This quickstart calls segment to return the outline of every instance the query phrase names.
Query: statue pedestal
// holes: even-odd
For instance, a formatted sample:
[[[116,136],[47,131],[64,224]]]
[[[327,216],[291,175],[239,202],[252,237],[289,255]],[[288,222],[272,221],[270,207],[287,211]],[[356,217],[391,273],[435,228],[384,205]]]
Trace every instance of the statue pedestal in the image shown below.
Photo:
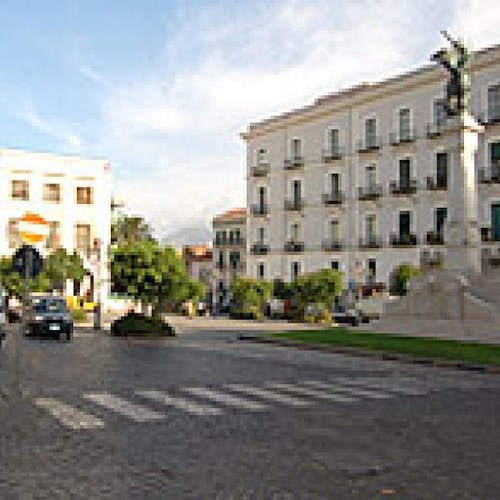
[[[477,190],[477,182],[475,164],[475,155],[478,145],[478,134],[484,130],[468,112],[463,112],[459,115],[449,118],[444,132],[445,142],[449,157],[448,190],[448,214],[444,234],[447,253],[445,264],[445,269],[462,274],[477,273],[481,271],[480,244],[478,221]]]

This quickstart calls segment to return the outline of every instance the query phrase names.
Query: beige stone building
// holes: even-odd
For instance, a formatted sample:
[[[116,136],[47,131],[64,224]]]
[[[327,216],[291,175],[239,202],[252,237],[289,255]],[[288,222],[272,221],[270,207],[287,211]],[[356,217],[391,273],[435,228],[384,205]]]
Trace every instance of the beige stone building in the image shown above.
[[[404,262],[419,266],[439,265],[443,260],[446,250],[443,237],[450,200],[448,190],[450,172],[453,168],[446,139],[442,133],[446,118],[443,106],[444,88],[447,76],[443,69],[431,64],[377,83],[366,83],[316,99],[311,105],[250,125],[243,135],[247,145],[247,201],[249,214],[246,234],[248,255],[246,266],[248,275],[268,279],[292,279],[299,274],[322,268],[337,268],[344,272],[346,284],[352,280],[358,283],[388,283],[394,267]],[[483,269],[493,269],[500,264],[500,45],[476,52],[471,69],[472,93],[472,113],[484,126],[475,160],[478,180],[478,206]]]
[[[213,266],[214,270],[212,288],[214,304],[226,306],[230,298],[230,290],[231,284],[235,277],[244,275],[246,271],[246,240],[247,210],[244,208],[237,208],[225,212],[214,217],[213,222],[214,244],[213,253]]]

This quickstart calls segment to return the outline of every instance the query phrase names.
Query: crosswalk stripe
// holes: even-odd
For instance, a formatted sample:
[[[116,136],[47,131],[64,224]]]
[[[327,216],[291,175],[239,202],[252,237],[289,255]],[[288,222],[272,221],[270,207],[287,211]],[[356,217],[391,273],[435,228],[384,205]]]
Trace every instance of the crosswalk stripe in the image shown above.
[[[358,379],[336,378],[333,381],[352,386],[350,385],[365,387],[371,387],[405,395],[422,395],[426,394],[426,391],[406,386],[397,381],[385,380],[379,379],[381,380],[371,379],[372,380]]]
[[[173,397],[163,392],[155,390],[146,390],[142,391],[136,391],[137,395],[147,398],[165,405],[174,407],[196,415],[218,415],[222,413],[221,409],[211,406],[198,404],[181,397]]]
[[[124,399],[106,392],[101,393],[94,393],[84,394],[84,398],[94,403],[128,417],[135,421],[140,422],[164,419],[165,415],[136,404],[131,403]]]
[[[241,384],[229,384],[229,385],[224,386],[233,391],[256,396],[264,399],[268,399],[283,404],[297,407],[310,406],[312,402],[295,398],[285,394],[281,394],[273,391]]]
[[[225,404],[253,411],[267,409],[266,405],[237,396],[231,395],[202,387],[184,387],[182,390],[191,394]]]
[[[54,398],[49,398],[42,397],[35,399],[35,405],[46,410],[55,418],[67,427],[75,430],[101,428],[105,425],[102,420],[92,415],[83,412]]]
[[[393,397],[393,396],[386,393],[364,389],[352,387],[348,387],[344,385],[338,384],[331,384],[317,381],[313,381],[309,380],[303,382],[304,384],[323,389],[345,393],[346,392],[353,395],[376,399],[383,399]]]
[[[266,384],[266,386],[291,392],[320,399],[338,402],[343,403],[349,403],[357,401],[357,399],[346,395],[327,393],[317,390],[305,387],[302,387],[286,383],[278,383],[271,382]]]

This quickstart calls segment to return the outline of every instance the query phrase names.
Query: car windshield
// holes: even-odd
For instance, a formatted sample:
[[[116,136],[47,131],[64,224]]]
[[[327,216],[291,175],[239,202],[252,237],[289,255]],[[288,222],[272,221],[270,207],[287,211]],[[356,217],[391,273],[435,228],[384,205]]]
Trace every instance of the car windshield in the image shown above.
[[[66,312],[67,310],[65,302],[61,300],[41,300],[34,304],[34,310],[37,312],[54,312],[59,313]]]

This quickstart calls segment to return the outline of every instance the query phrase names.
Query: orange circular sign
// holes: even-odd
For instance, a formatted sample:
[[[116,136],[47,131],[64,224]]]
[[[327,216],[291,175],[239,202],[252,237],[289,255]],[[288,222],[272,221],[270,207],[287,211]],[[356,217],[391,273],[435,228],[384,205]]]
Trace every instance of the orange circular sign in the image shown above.
[[[49,230],[49,224],[44,218],[37,214],[28,212],[19,220],[19,234],[24,243],[33,244],[40,243],[48,236]]]

